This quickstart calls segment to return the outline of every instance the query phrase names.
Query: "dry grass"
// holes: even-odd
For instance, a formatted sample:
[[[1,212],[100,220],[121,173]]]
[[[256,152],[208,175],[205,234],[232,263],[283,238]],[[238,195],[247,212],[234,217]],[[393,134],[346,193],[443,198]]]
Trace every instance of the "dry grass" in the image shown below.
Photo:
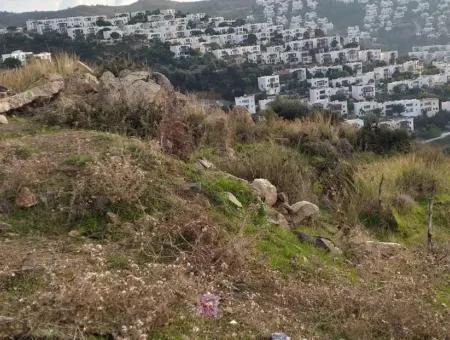
[[[53,57],[53,61],[51,62],[38,59],[33,59],[29,64],[24,67],[0,72],[0,84],[16,92],[19,92],[27,90],[47,75],[53,73],[58,73],[65,77],[72,75],[79,70],[78,57],[64,53]]]
[[[383,176],[382,199],[388,202],[392,201],[399,193],[408,194],[416,198],[427,198],[431,193],[431,187],[435,186],[435,193],[449,192],[450,188],[450,159],[442,154],[439,150],[427,147],[405,155],[398,155],[368,164],[361,164],[357,172],[358,194],[358,201],[363,207],[365,203],[378,201],[379,186]]]

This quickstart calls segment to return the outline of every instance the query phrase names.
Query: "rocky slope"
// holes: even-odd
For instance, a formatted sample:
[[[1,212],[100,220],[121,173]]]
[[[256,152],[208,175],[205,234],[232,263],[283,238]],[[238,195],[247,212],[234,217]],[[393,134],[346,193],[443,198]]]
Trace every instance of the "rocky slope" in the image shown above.
[[[148,71],[90,74],[83,68],[62,77],[63,87],[45,97],[9,93],[0,103],[10,103],[3,113],[6,119],[0,126],[0,337],[199,339],[287,339],[299,339],[446,338],[449,334],[449,220],[448,157],[432,151],[382,157],[358,153],[343,141],[345,128],[314,121],[253,123],[245,113],[201,106],[195,99],[176,93],[162,76]],[[426,204],[422,195],[434,170],[442,176],[436,183],[434,253],[426,255]],[[381,209],[378,205],[378,176],[385,173]],[[53,76],[29,85],[32,93],[36,87],[52,84]],[[19,109],[17,98],[27,98]]]

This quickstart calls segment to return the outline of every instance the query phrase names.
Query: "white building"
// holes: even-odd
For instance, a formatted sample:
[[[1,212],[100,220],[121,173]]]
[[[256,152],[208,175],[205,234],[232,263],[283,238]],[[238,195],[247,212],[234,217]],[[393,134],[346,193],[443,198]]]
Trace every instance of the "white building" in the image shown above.
[[[319,88],[327,88],[330,86],[329,83],[329,79],[327,78],[312,78],[307,80],[308,83],[312,89]]]
[[[3,54],[2,57],[2,62],[3,62],[7,59],[15,59],[19,60],[22,64],[23,65],[25,65],[27,61],[27,58],[31,57],[34,54],[31,52],[24,52],[20,50],[16,50],[18,51],[14,51],[9,54]]]
[[[364,116],[370,113],[372,113],[376,110],[383,110],[383,105],[384,104],[373,101],[362,101],[358,102],[354,102],[354,115],[359,116]]]
[[[281,89],[279,77],[278,75],[273,75],[271,76],[267,76],[259,77],[258,80],[258,88],[262,91],[263,91],[268,95],[277,95],[279,94]]]
[[[446,102],[441,102],[441,109],[444,111],[450,111],[450,101],[444,101]]]
[[[310,93],[309,100],[311,105],[318,104],[326,105],[330,100],[330,98],[332,95],[332,89],[328,87],[329,88],[324,88],[310,89],[309,92]]]
[[[407,131],[413,132],[414,130],[414,118],[393,118],[395,119],[386,120],[379,122],[379,126],[381,127],[385,127],[393,130],[404,129],[409,130]]]
[[[256,109],[255,96],[253,95],[251,95],[249,96],[236,97],[235,99],[235,103],[236,107],[241,107],[245,108],[248,112],[252,114],[256,114]]]
[[[356,100],[366,100],[375,98],[375,85],[371,85],[369,84],[367,85],[353,85],[352,88],[352,97]]]

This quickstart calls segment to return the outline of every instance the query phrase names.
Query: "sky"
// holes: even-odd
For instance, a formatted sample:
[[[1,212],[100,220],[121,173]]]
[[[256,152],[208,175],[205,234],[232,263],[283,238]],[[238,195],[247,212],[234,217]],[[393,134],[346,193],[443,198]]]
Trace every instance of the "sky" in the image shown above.
[[[81,5],[94,5],[98,4],[115,6],[113,5],[126,5],[137,1],[135,0],[0,0],[0,11],[20,12],[51,10],[58,10],[70,7]],[[177,0],[180,1],[188,1],[186,0]]]

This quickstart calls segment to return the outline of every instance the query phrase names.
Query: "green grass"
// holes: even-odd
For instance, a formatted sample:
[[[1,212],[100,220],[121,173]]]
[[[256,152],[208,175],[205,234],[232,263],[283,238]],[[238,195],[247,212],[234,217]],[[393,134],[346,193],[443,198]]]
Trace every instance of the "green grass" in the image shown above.
[[[392,214],[396,225],[395,230],[389,230],[383,229],[377,230],[375,225],[371,225],[371,230],[378,239],[391,242],[397,242],[409,246],[418,246],[426,244],[428,221],[428,201],[422,201],[408,211],[402,211],[392,208]],[[436,243],[448,243],[450,236],[450,222],[448,219],[450,212],[450,201],[446,195],[441,195],[436,198],[433,211],[433,238]]]
[[[92,156],[88,155],[78,154],[74,155],[72,155],[65,160],[64,163],[67,165],[82,167],[93,160]]]
[[[450,308],[450,275],[447,276],[447,281],[438,287],[435,292],[436,296],[436,300],[440,305],[445,307],[446,308]]]
[[[193,182],[200,183],[203,191],[215,206],[221,206],[233,212],[237,209],[234,206],[226,197],[226,192],[231,192],[242,204],[245,208],[254,203],[256,203],[256,197],[249,185],[245,182],[226,175],[220,172],[211,171],[207,173],[202,173],[195,170],[192,166],[188,165],[186,169],[186,177]]]
[[[330,254],[323,250],[317,248],[310,244],[302,243],[294,232],[275,226],[268,226],[262,234],[257,246],[257,250],[263,254],[273,268],[285,274],[294,273],[298,273],[311,278],[317,275],[326,280],[343,279],[351,283],[356,283],[358,280],[357,272],[353,268],[346,265],[342,257]],[[299,228],[303,231],[311,233],[311,230],[307,228]]]

